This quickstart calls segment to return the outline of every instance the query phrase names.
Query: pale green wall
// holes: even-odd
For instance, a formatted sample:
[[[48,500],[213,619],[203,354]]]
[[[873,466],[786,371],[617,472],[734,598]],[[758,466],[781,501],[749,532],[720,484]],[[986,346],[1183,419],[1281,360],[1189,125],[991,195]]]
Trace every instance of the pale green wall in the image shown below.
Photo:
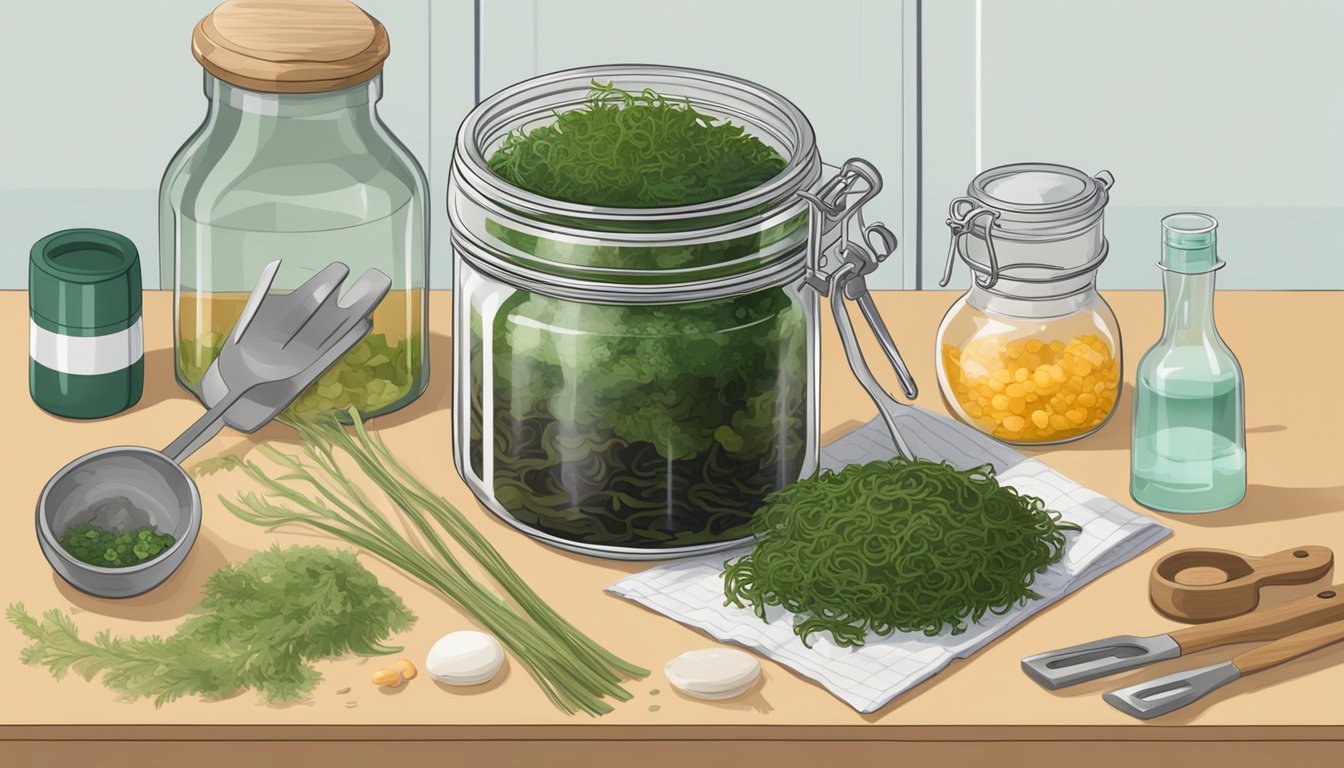
[[[476,97],[540,72],[592,63],[643,61],[716,69],[760,81],[791,97],[813,120],[824,156],[833,163],[860,154],[883,170],[888,187],[872,208],[902,239],[900,254],[871,281],[875,287],[935,287],[947,249],[946,206],[976,172],[976,7],[980,7],[980,165],[1042,160],[1113,171],[1119,179],[1107,217],[1113,259],[1102,269],[1103,288],[1154,288],[1158,218],[1183,208],[1209,211],[1223,220],[1224,288],[1344,288],[1333,232],[1344,205],[1344,148],[1344,48],[1337,43],[1344,3],[1319,0],[1220,2],[1213,0],[927,0],[480,0],[432,0],[363,0],[362,5],[387,24],[393,40],[381,113],[422,162],[431,176],[434,286],[449,286],[451,262],[443,200],[455,130]],[[25,285],[29,244],[49,231],[70,226],[100,226],[124,231],[143,249],[147,284],[157,284],[156,191],[163,166],[205,113],[199,68],[189,53],[190,30],[214,0],[0,0],[0,67],[9,72],[6,119],[0,120],[0,288]],[[916,31],[920,36],[921,94],[916,100]],[[916,108],[922,108],[922,132],[916,132]],[[966,285],[962,267],[953,286]]]
[[[1344,153],[1339,138],[1344,135],[1344,3],[1327,1],[1109,0],[984,0],[981,4],[981,166],[1027,161],[1056,161],[1090,172],[1109,168],[1118,179],[1105,217],[1112,253],[1099,278],[1103,288],[1158,288],[1159,218],[1179,210],[1203,210],[1220,218],[1220,253],[1229,264],[1217,277],[1224,288],[1344,288],[1335,232],[1344,210]],[[925,105],[925,240],[922,284],[936,286],[947,248],[946,204],[974,176],[974,0],[925,1],[926,26]],[[966,285],[966,269],[959,268],[956,285]],[[934,36],[950,47],[932,46]],[[943,136],[933,126],[951,126]]]
[[[725,72],[764,84],[795,102],[813,124],[824,160],[837,165],[853,155],[871,160],[884,175],[884,191],[867,209],[870,221],[881,220],[897,233],[903,247],[869,282],[876,287],[900,288],[909,283],[901,267],[906,244],[914,246],[914,217],[903,209],[908,202],[913,212],[913,184],[906,195],[903,182],[915,180],[913,167],[906,167],[907,139],[913,140],[913,99],[907,99],[905,81],[913,80],[912,61],[906,63],[906,39],[913,41],[914,28],[903,3],[891,0],[684,0],[673,2],[632,2],[628,0],[485,0],[481,22],[481,91],[483,96],[540,73],[601,63],[647,63],[677,65]],[[913,2],[908,13],[913,23]]]
[[[49,232],[68,227],[100,227],[121,231],[140,248],[146,286],[159,284],[157,246],[157,188],[166,163],[203,118],[207,103],[202,90],[202,71],[189,50],[193,25],[216,5],[218,0],[123,0],[114,3],[83,0],[0,0],[0,69],[7,72],[6,105],[0,116],[0,288],[26,288],[28,250],[33,242]],[[423,163],[430,157],[430,21],[459,16],[471,36],[472,0],[434,0],[432,12],[429,0],[362,0],[359,4],[389,27],[392,51],[385,70],[385,96],[379,107],[386,122]],[[472,68],[458,66],[436,78],[436,92],[443,93],[442,107],[458,114],[471,106]],[[447,250],[435,280],[448,278]],[[451,62],[451,47],[438,47],[435,56]],[[463,83],[455,88],[450,82],[454,71]]]

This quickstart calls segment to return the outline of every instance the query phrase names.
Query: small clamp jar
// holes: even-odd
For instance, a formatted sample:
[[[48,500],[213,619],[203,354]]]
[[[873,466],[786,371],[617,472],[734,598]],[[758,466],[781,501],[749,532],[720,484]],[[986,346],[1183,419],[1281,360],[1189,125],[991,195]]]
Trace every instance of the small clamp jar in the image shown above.
[[[1107,170],[1092,176],[1065,166],[1033,163],[1002,166],[982,172],[972,180],[966,196],[953,199],[949,209],[950,244],[942,285],[948,284],[956,257],[965,262],[972,272],[972,286],[951,306],[938,329],[936,361],[940,391],[950,411],[962,421],[1002,441],[1015,444],[1051,444],[1077,439],[1103,427],[1116,408],[1122,376],[1120,330],[1113,312],[1096,290],[1096,272],[1107,256],[1108,245],[1104,235],[1104,211],[1114,179]]]

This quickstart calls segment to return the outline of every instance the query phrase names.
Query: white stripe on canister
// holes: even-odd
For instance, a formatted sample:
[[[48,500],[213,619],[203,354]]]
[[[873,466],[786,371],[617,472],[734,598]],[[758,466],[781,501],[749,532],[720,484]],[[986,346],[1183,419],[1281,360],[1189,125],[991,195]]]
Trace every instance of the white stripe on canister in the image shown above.
[[[123,330],[100,336],[84,337],[64,335],[41,327],[30,319],[30,356],[32,360],[48,368],[62,373],[82,375],[98,375],[122,371],[144,356],[142,319],[138,317],[133,325]]]

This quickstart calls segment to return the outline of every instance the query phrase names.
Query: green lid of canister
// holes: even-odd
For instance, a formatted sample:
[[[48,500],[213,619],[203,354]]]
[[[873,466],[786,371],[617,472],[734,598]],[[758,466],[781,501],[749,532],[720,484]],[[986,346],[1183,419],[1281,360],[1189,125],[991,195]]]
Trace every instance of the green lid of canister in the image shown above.
[[[79,228],[55,232],[37,241],[30,250],[29,290],[30,310],[35,320],[66,328],[114,330],[126,326],[141,314],[142,280],[137,249],[129,239],[117,233],[101,229]]]

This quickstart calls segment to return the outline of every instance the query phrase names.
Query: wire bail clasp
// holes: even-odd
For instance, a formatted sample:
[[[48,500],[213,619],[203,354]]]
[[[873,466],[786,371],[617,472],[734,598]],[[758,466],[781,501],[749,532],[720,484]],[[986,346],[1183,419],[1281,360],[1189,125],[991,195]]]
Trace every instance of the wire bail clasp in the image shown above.
[[[896,235],[881,222],[866,225],[862,207],[882,189],[881,175],[873,165],[860,158],[851,158],[843,164],[838,173],[813,192],[798,193],[809,204],[808,235],[808,266],[804,282],[821,296],[828,296],[851,370],[876,404],[891,434],[898,452],[909,459],[914,457],[896,427],[894,407],[902,405],[888,394],[874,376],[863,355],[844,303],[845,298],[856,302],[896,373],[906,398],[917,398],[918,389],[868,290],[866,279],[898,246]],[[838,238],[829,244],[824,241],[824,235],[838,228]]]
[[[965,196],[953,199],[949,206],[949,216],[945,221],[952,233],[944,272],[939,283],[940,287],[945,287],[950,281],[956,256],[960,256],[972,271],[973,281],[982,288],[989,289],[997,283],[1000,275],[993,239],[993,229],[997,224],[1000,214],[997,210],[981,205],[974,199]],[[963,239],[970,236],[978,218],[984,218],[983,226],[988,262],[988,266],[972,260],[962,247]]]

